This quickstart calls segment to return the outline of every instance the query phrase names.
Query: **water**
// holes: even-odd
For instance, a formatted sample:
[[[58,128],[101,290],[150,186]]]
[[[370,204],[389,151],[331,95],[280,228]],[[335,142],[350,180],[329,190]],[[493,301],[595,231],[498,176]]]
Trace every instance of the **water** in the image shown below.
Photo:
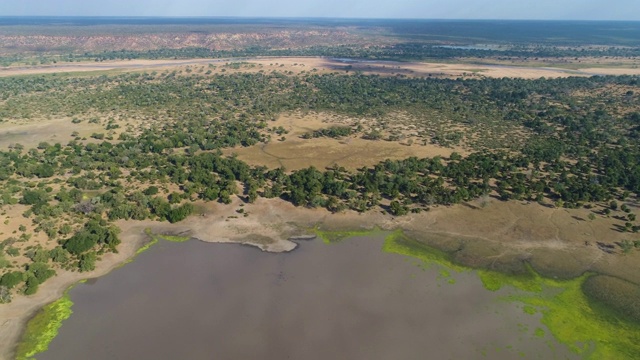
[[[268,254],[247,246],[212,244],[194,241],[179,244],[162,242],[141,255],[132,263],[102,278],[76,287],[70,292],[74,313],[63,325],[47,352],[37,356],[38,360],[55,359],[373,359],[472,359],[478,358],[505,359],[523,358],[536,359],[570,358],[570,354],[550,337],[534,337],[534,330],[540,326],[538,317],[524,313],[517,305],[499,300],[501,294],[486,291],[473,273],[454,274],[455,284],[448,283],[438,268],[422,269],[413,259],[381,252],[382,238],[357,238],[328,246],[317,240],[303,242],[296,251],[286,254]]]

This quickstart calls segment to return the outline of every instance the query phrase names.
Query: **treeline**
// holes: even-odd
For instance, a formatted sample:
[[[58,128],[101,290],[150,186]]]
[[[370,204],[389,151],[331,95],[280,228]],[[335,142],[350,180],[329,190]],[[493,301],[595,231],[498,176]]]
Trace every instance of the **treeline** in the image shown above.
[[[427,44],[420,42],[409,42],[383,46],[369,46],[365,47],[357,45],[323,46],[317,46],[288,49],[275,49],[256,47],[234,50],[212,50],[205,48],[162,49],[143,51],[111,51],[100,53],[85,53],[81,58],[88,60],[103,61],[112,60],[153,59],[223,58],[237,58],[261,56],[317,56],[360,59],[405,61],[433,59],[439,59],[501,57],[522,58],[558,58],[603,57],[640,57],[640,48],[634,47],[613,47],[579,48],[548,46],[525,47],[521,46],[513,47],[508,46],[503,49],[487,48],[479,48],[471,46],[444,46]]]
[[[302,135],[302,138],[307,139],[325,137],[336,138],[340,138],[351,135],[355,131],[351,127],[343,126],[333,126],[329,128],[316,130]]]

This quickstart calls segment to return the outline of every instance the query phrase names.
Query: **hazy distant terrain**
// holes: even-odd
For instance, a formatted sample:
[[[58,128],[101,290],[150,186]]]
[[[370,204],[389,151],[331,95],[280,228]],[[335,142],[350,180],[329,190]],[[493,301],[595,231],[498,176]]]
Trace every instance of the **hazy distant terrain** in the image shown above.
[[[182,19],[134,18],[0,18],[0,54],[5,65],[30,55],[43,58],[49,55],[72,55],[70,59],[115,57],[114,50],[131,52],[120,57],[169,57],[249,55],[321,55],[405,59],[506,56],[554,57],[599,56],[634,57],[640,55],[640,24],[631,22],[485,21],[421,20],[365,20],[186,18]],[[164,50],[192,49],[188,52],[144,54],[149,50]]]

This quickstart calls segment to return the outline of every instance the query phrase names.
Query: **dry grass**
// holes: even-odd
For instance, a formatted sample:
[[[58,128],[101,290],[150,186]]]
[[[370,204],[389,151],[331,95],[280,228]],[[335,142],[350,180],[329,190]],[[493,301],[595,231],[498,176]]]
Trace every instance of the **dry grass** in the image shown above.
[[[467,153],[462,147],[448,148],[436,145],[423,145],[415,141],[408,145],[412,137],[405,138],[401,141],[386,141],[382,140],[374,141],[362,139],[360,134],[339,139],[327,138],[301,139],[301,135],[311,131],[336,125],[350,125],[363,122],[355,119],[326,114],[289,114],[280,116],[275,122],[268,123],[270,127],[277,127],[281,126],[288,131],[283,142],[275,138],[281,138],[273,134],[272,140],[266,144],[259,144],[249,147],[224,150],[226,155],[235,154],[241,160],[251,165],[263,165],[271,168],[282,167],[288,170],[294,170],[314,166],[320,169],[336,165],[352,170],[365,166],[372,166],[386,159],[397,160],[413,156],[420,157],[448,156],[455,151],[463,155]]]
[[[79,137],[86,137],[91,143],[90,135],[95,132],[100,133],[107,133],[102,125],[85,121],[78,124],[73,124],[70,118],[61,117],[50,119],[37,118],[25,120],[0,123],[0,149],[6,149],[13,144],[21,144],[27,149],[36,147],[41,142],[47,142],[51,144],[59,143],[66,144],[75,138],[71,134],[76,131]]]

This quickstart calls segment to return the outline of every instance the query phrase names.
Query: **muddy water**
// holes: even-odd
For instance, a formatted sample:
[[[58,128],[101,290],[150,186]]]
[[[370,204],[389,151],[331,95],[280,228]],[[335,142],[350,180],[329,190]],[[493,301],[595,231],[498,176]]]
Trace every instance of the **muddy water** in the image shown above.
[[[74,313],[63,325],[58,336],[38,359],[306,359],[507,359],[524,358],[537,359],[572,358],[570,354],[549,336],[535,337],[534,330],[541,326],[537,317],[525,314],[517,305],[498,300],[501,293],[487,292],[473,273],[454,274],[455,284],[448,283],[438,268],[424,269],[416,265],[416,261],[399,255],[382,253],[382,238],[358,238],[327,246],[317,240],[303,242],[296,251],[286,254],[268,254],[247,246],[212,244],[194,241],[179,244],[161,242],[129,264],[96,281],[78,286],[71,291]]]

